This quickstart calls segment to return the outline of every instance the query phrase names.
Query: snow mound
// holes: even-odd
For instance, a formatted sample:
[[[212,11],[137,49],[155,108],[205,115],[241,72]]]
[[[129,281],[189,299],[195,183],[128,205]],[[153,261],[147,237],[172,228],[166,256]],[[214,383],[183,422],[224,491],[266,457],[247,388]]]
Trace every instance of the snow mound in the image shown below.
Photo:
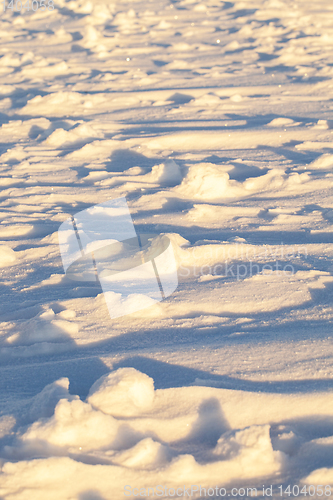
[[[40,343],[59,343],[67,341],[78,332],[79,328],[78,324],[74,321],[69,321],[66,318],[66,314],[61,313],[55,314],[51,308],[48,308],[40,313],[32,319],[26,321],[21,328],[19,332],[15,331],[7,339],[7,344],[10,346],[14,346],[19,345],[20,347],[29,346]]]
[[[10,265],[16,261],[16,256],[14,250],[13,250],[9,247],[5,245],[1,245],[0,248],[0,268],[5,267]]]
[[[120,368],[120,369],[106,376],[101,377],[92,387],[89,392],[88,401],[94,408],[97,408],[107,414],[115,416],[128,416],[135,415],[150,409],[153,403],[154,397],[154,380],[133,368]]]
[[[179,165],[171,159],[161,164],[154,166],[151,173],[152,177],[156,179],[160,184],[162,186],[173,186],[181,182],[182,176]]]
[[[167,465],[171,458],[171,451],[168,447],[157,442],[150,438],[147,438],[140,441],[133,447],[127,450],[121,451],[116,454],[112,457],[112,461],[117,464],[126,467],[137,469],[153,469]]]
[[[94,410],[90,404],[82,402],[78,399],[71,401],[62,398],[57,405],[53,416],[48,420],[43,419],[36,422],[23,434],[21,440],[26,445],[34,446],[34,442],[40,443],[40,442],[62,448],[74,448],[84,451],[103,448],[110,446],[116,438],[119,427],[118,422],[111,416],[98,411]]]
[[[292,428],[281,423],[287,417],[294,420],[296,426],[299,418],[310,417],[315,407],[318,415],[333,415],[332,405],[328,404],[328,393],[305,395],[262,394],[209,387],[183,387],[157,390],[154,398],[153,379],[133,368],[121,368],[95,381],[86,402],[68,394],[68,380],[64,378],[48,385],[34,400],[34,418],[38,419],[28,427],[23,426],[14,431],[15,419],[9,415],[0,419],[0,430],[12,444],[2,448],[3,460],[0,487],[0,496],[20,500],[31,498],[54,500],[58,499],[101,498],[108,500],[120,500],[129,489],[140,488],[140,496],[147,496],[148,488],[156,489],[163,484],[173,489],[195,484],[207,489],[218,484],[229,489],[243,485],[246,480],[259,487],[263,481],[281,474],[289,464],[288,454],[292,454],[295,461],[295,434]],[[332,477],[332,468],[315,470],[304,482],[328,484]],[[51,413],[52,406],[60,396],[52,416],[42,417]],[[149,407],[151,411],[144,415],[138,413]],[[221,424],[222,409],[226,420]],[[117,418],[108,414],[118,412]],[[240,410],[247,407],[246,415]],[[215,437],[212,442],[212,429]]]
[[[225,460],[234,460],[244,467],[246,467],[249,473],[252,469],[254,474],[258,474],[259,468],[262,475],[271,474],[279,470],[284,462],[285,455],[282,452],[273,450],[270,434],[270,425],[259,425],[250,427],[240,430],[235,430],[225,433],[220,437],[214,450],[214,454],[219,456]]]
[[[256,177],[249,177],[242,182],[231,179],[227,171],[230,167],[208,163],[199,163],[189,167],[188,172],[181,185],[174,188],[175,193],[187,199],[207,201],[218,201],[226,199],[237,199],[246,198],[255,193],[268,192],[275,192],[283,188],[284,189],[290,191],[299,189],[299,185],[309,181],[309,177],[307,173],[286,175],[284,171],[280,169],[273,168],[263,175]]]
[[[315,470],[310,473],[306,478],[304,478],[302,482],[309,485],[332,485],[333,483],[333,468],[328,467],[324,467]]]
[[[47,385],[41,392],[34,397],[30,410],[29,415],[32,421],[37,420],[41,418],[50,418],[53,414],[56,406],[61,399],[66,399],[71,400],[79,398],[76,396],[71,396],[69,393],[69,379],[65,377]]]
[[[297,124],[292,119],[283,117],[278,117],[280,118],[273,119],[270,123],[269,121],[268,126],[273,127],[275,127],[292,126]]]
[[[309,165],[309,168],[318,169],[322,169],[326,170],[331,171],[333,167],[333,155],[331,154],[324,154],[319,156],[316,160]]]

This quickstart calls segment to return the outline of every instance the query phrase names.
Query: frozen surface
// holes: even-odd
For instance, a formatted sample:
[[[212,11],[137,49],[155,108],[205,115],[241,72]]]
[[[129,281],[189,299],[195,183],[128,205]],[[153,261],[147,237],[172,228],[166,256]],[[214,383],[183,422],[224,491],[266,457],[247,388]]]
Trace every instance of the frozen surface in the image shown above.
[[[141,489],[191,486],[235,488],[273,485],[273,499],[281,498],[277,485],[333,485],[333,400],[332,396],[333,242],[333,6],[331,0],[249,0],[232,2],[185,0],[126,1],[56,0],[54,11],[1,12],[0,25],[0,254],[1,292],[0,315],[0,500],[118,500],[124,498],[124,486]],[[137,232],[169,235],[177,261],[179,285],[175,293],[162,302],[147,301],[145,309],[111,320],[102,288],[96,282],[70,281],[63,271],[57,230],[64,222],[95,205],[125,197]],[[140,309],[141,294],[131,297],[133,310]],[[108,302],[115,310],[121,306],[113,295]]]

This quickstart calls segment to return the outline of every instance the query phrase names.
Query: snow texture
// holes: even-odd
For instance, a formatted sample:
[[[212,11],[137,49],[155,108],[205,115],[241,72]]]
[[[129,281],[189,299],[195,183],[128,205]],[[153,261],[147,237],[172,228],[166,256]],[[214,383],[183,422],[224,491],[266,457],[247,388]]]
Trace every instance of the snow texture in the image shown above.
[[[195,485],[226,488],[227,497],[234,488],[273,485],[272,500],[282,499],[278,485],[333,485],[332,321],[333,317],[333,115],[333,8],[331,0],[244,0],[240,1],[194,0],[54,0],[54,8],[14,11],[21,2],[1,4],[0,31],[0,289],[0,500],[118,500],[126,498],[126,486],[143,493],[160,485],[173,488]],[[62,266],[57,230],[80,213],[95,214],[93,206],[125,197],[137,234],[167,234],[177,261],[179,288],[161,303],[132,293],[125,307],[116,293],[102,289],[100,282],[69,280]],[[111,320],[107,306],[117,313]]]

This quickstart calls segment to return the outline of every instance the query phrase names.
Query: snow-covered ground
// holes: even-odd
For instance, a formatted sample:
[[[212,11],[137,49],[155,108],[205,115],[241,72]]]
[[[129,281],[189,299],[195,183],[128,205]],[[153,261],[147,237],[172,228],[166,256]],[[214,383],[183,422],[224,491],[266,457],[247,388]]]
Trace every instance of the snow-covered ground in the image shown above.
[[[248,498],[246,488],[272,488],[272,499],[288,498],[288,484],[293,496],[329,497],[333,480],[332,320],[333,316],[333,5],[331,0],[248,0],[242,1],[198,0],[55,0],[55,10],[1,12],[0,105],[0,239],[1,294],[0,393],[0,500],[118,500],[132,495],[187,498],[190,485],[201,485],[209,498]],[[96,283],[71,281],[65,276],[59,250],[58,229],[65,220],[88,207],[125,195],[137,232],[169,235],[177,261],[179,286],[168,299],[128,316],[110,319],[102,289]],[[201,496],[194,486],[192,498]]]

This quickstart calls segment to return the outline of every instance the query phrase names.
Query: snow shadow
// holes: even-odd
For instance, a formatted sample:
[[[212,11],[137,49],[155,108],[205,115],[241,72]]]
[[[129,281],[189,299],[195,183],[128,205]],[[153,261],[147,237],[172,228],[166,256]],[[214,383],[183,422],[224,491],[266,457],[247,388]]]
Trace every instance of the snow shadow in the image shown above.
[[[226,431],[230,430],[230,426],[223,413],[220,402],[215,398],[210,398],[202,401],[202,402],[198,410],[198,417],[193,426],[188,436],[186,436],[186,441],[190,441],[193,443],[201,444],[206,446],[215,447],[220,436]]]
[[[33,364],[28,364],[22,365],[22,359],[14,361],[9,367],[9,370],[2,370],[2,375],[0,378],[0,392],[2,396],[0,403],[0,413],[9,411],[14,415],[19,423],[25,413],[23,409],[25,405],[29,405],[29,399],[35,396],[43,390],[45,386],[54,382],[64,377],[68,378],[70,383],[69,388],[70,394],[77,395],[84,401],[87,396],[90,388],[96,380],[110,371],[108,367],[101,361],[99,357],[93,356],[89,358],[60,359],[56,355],[46,356],[46,360],[41,361],[40,356],[32,357],[29,361]],[[50,408],[51,414],[54,409]]]
[[[80,494],[79,495],[77,500],[105,500],[97,491],[93,490],[90,490]]]
[[[105,167],[108,172],[124,172],[124,171],[134,167],[138,167],[147,168],[151,169],[156,163],[160,163],[162,159],[154,158],[149,158],[144,155],[128,149],[116,149],[111,155],[110,160],[106,162]]]
[[[225,375],[219,375],[206,371],[190,368],[185,366],[168,363],[142,356],[135,356],[126,358],[114,364],[113,369],[115,370],[122,367],[132,367],[146,374],[154,379],[155,389],[163,389],[187,386],[203,386],[252,392],[281,393],[287,394],[294,393],[306,393],[315,391],[331,389],[332,379],[328,379],[275,381],[255,381],[240,379]]]

